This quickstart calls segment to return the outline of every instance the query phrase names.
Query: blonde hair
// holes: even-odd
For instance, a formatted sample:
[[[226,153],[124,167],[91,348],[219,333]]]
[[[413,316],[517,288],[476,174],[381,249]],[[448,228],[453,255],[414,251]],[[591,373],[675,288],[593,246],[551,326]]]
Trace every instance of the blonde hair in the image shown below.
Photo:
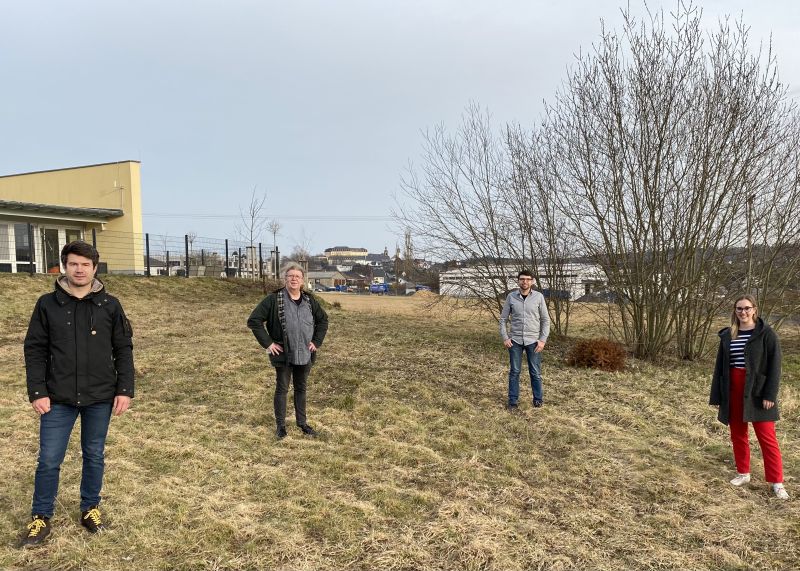
[[[285,279],[289,271],[295,270],[300,272],[305,279],[305,272],[303,267],[299,263],[292,261],[285,264],[281,270],[281,276]]]
[[[758,310],[755,298],[752,295],[746,294],[740,296],[735,300],[732,312],[730,331],[731,331],[731,339],[737,339],[739,331],[739,319],[736,310],[736,306],[740,301],[745,300],[751,304],[753,308],[753,320],[755,321],[758,316]]]

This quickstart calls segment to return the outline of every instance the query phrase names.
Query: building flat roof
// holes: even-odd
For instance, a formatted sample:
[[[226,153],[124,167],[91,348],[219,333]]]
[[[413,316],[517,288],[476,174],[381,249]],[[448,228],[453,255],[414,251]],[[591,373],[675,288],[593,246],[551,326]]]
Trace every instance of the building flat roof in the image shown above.
[[[87,219],[91,221],[102,222],[112,218],[124,216],[123,210],[119,209],[72,207],[67,206],[32,203],[4,200],[0,200],[0,215],[4,215],[43,217],[66,219]]]

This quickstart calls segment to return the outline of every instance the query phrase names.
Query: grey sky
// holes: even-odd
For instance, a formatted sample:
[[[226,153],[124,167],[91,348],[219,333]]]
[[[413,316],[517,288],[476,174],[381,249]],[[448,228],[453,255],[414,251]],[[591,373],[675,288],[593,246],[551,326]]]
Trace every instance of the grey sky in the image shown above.
[[[455,128],[466,105],[473,100],[489,110],[498,125],[510,121],[532,124],[565,75],[574,53],[598,40],[601,19],[618,28],[620,1],[427,0],[381,1],[332,0],[120,1],[112,0],[4,1],[0,5],[0,68],[4,80],[0,100],[0,175],[128,159],[142,160],[144,231],[177,235],[193,231],[204,237],[233,238],[240,205],[247,205],[253,185],[268,193],[269,213],[283,222],[279,244],[285,253],[306,238],[314,252],[340,244],[379,250],[403,240],[392,233],[387,219],[404,167],[418,156],[421,146],[420,131],[439,123]],[[800,66],[794,52],[800,6],[795,0],[751,2],[735,0],[700,2],[709,26],[723,13],[743,14],[755,44],[772,33],[783,81],[800,87]],[[650,1],[651,8],[672,7],[677,3]]]

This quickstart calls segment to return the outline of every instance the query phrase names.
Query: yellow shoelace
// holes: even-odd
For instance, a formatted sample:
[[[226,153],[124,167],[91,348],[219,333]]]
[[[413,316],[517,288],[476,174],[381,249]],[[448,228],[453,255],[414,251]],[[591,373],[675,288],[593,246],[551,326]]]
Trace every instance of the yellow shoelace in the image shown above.
[[[36,537],[40,531],[46,527],[47,523],[42,519],[36,518],[27,526],[29,530],[28,537]]]
[[[90,519],[97,526],[102,525],[101,518],[101,514],[99,509],[95,508],[89,510],[84,517],[84,519]]]

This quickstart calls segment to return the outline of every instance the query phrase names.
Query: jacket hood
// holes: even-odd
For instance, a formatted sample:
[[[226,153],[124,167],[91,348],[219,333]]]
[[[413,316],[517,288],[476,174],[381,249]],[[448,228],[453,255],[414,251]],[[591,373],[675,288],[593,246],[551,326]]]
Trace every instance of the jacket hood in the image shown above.
[[[55,285],[56,290],[59,290],[71,297],[76,297],[71,290],[67,276],[63,275],[56,280]],[[91,289],[89,295],[94,295],[104,290],[104,284],[99,279],[93,278]]]
[[[753,335],[760,333],[764,330],[765,324],[762,318],[758,316],[755,326],[753,330]],[[730,335],[730,327],[726,327],[721,329],[718,333],[719,336],[723,338]]]

